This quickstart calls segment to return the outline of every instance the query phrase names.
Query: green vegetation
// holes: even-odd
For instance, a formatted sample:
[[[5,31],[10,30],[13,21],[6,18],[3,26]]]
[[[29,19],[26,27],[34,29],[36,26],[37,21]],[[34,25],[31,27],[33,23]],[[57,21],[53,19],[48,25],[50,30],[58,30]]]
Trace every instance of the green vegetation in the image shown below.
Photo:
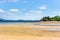
[[[47,16],[45,17],[44,17],[40,20],[43,21],[60,21],[60,16],[56,16],[52,17]]]

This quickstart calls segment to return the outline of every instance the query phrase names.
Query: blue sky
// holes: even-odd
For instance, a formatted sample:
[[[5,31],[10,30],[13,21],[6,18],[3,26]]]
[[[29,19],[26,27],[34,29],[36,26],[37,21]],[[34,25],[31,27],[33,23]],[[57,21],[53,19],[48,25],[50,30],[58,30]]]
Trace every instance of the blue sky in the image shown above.
[[[49,16],[54,17],[52,16],[60,15],[60,0],[0,0],[0,18],[3,18],[9,20],[16,20],[20,19],[25,20],[39,20],[44,16]]]

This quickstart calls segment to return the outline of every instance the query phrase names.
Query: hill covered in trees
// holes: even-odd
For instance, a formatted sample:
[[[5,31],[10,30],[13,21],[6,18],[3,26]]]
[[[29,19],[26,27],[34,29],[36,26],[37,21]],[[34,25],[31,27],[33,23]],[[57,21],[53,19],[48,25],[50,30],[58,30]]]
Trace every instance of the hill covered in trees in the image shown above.
[[[46,16],[47,17],[43,17],[40,21],[60,21],[60,16],[56,16],[52,17]]]
[[[5,20],[7,19],[0,18],[0,22],[39,22],[41,20]]]

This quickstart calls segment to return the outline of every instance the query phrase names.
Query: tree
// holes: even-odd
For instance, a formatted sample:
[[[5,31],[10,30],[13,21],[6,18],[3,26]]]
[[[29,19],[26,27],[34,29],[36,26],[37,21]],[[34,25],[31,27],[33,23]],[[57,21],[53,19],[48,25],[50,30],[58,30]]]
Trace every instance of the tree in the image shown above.
[[[50,20],[50,17],[48,16],[46,17],[44,17],[40,20],[42,21],[46,21]]]
[[[44,17],[40,20],[43,21],[60,21],[60,16],[56,16],[52,17],[47,16],[45,17]]]
[[[56,16],[54,17],[55,21],[60,21],[60,16]]]

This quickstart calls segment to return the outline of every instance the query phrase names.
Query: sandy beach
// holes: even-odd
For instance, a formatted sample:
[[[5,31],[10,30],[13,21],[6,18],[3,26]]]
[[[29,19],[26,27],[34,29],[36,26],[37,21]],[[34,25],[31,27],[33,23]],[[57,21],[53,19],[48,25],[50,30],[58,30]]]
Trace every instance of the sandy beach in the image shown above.
[[[60,40],[60,38],[58,37],[46,37],[42,36],[44,37],[34,36],[14,36],[4,35],[0,35],[0,40]]]
[[[34,25],[27,25],[23,24],[25,25],[15,24],[3,24],[5,25],[0,25],[0,40],[60,40],[60,31],[52,30],[42,30],[42,28],[60,28],[60,26],[46,26]],[[37,24],[38,24],[38,23],[37,22]]]

